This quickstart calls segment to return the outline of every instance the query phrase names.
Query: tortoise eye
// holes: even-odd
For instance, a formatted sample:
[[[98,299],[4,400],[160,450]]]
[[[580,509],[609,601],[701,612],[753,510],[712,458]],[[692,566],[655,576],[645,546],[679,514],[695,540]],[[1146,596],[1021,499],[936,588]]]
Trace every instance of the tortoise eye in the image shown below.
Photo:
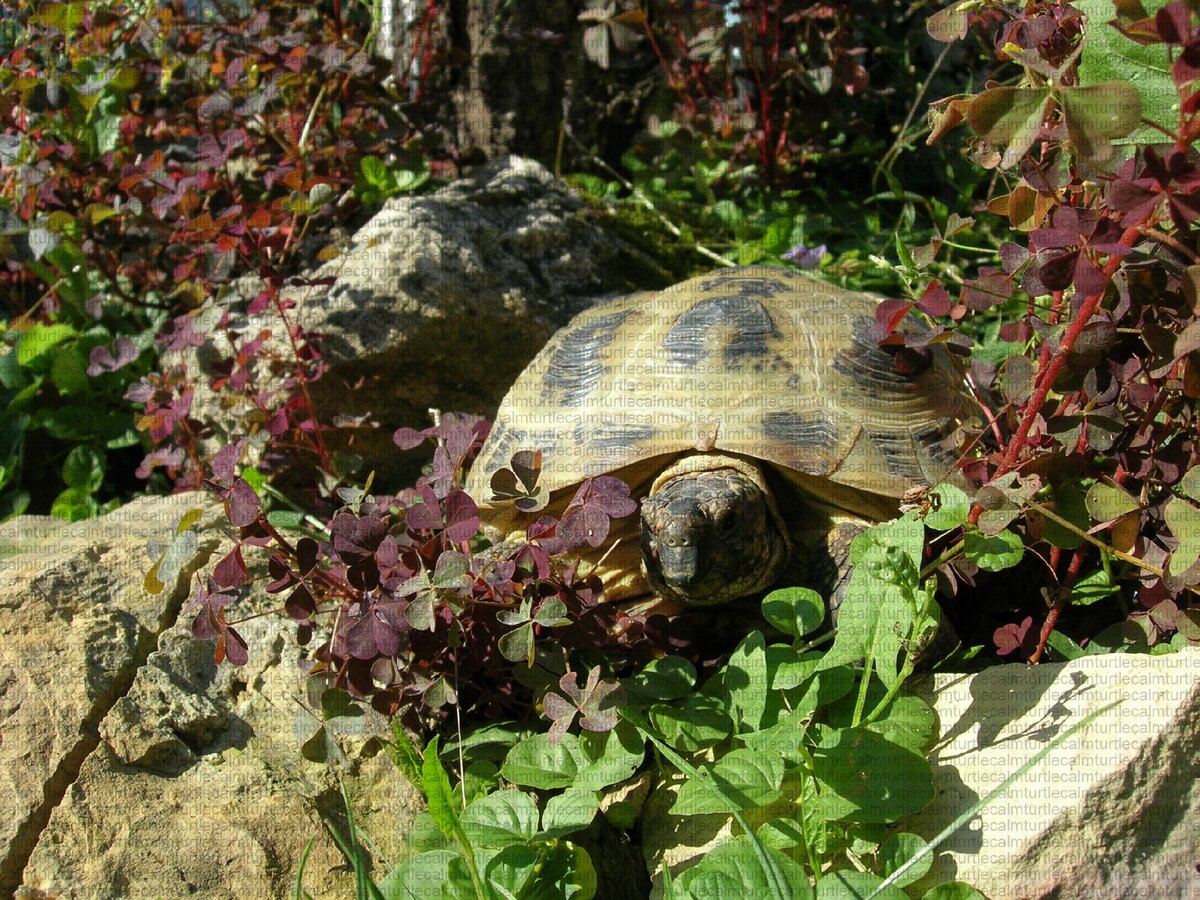
[[[718,526],[719,531],[727,534],[733,531],[737,527],[738,519],[736,512],[729,512],[719,521]]]

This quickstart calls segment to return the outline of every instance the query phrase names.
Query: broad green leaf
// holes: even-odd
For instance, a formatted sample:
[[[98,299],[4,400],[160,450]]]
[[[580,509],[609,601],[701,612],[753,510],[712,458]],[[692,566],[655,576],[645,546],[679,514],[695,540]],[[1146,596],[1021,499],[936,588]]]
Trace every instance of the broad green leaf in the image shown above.
[[[1173,575],[1185,572],[1200,560],[1200,510],[1187,501],[1179,498],[1173,498],[1165,505],[1164,518],[1169,529],[1178,542],[1178,546],[1169,558],[1168,569]]]
[[[572,786],[580,770],[590,763],[580,746],[578,738],[571,734],[565,734],[557,744],[551,744],[547,734],[542,733],[523,740],[509,751],[501,768],[502,777],[515,784],[542,789],[566,788]]]
[[[80,445],[73,448],[68,454],[64,462],[62,470],[63,479],[66,484],[85,493],[95,493],[100,487],[103,481],[105,468],[105,460],[103,455],[93,448],[85,445]]]
[[[826,604],[819,594],[808,588],[793,587],[778,589],[768,594],[762,601],[762,614],[767,621],[785,634],[795,637],[802,637],[816,630],[824,621],[826,614]]]
[[[1059,96],[1064,112],[1069,135],[1078,154],[1093,161],[1104,162],[1111,158],[1113,152],[1111,139],[1127,136],[1141,121],[1141,102],[1136,87],[1124,81],[1109,81],[1095,85],[1060,88]]]
[[[569,841],[558,841],[549,848],[542,859],[541,868],[521,896],[521,900],[591,900],[596,894],[597,878],[593,862],[585,849]]]
[[[532,666],[535,660],[534,647],[534,636],[532,623],[527,622],[517,628],[501,636],[496,645],[504,658],[514,662],[524,662]]]
[[[826,873],[816,885],[816,900],[860,900],[869,896],[878,900],[908,900],[907,895],[897,887],[891,886],[880,888],[884,879],[871,873],[858,871],[853,869],[845,869]]]
[[[62,491],[54,500],[51,505],[50,514],[56,518],[71,522],[80,521],[96,516],[99,511],[99,506],[93,495],[79,488],[69,487]]]
[[[423,900],[430,896],[429,891],[430,885],[441,885],[449,881],[451,863],[460,859],[456,852],[449,850],[433,850],[421,854],[391,871],[379,887],[386,900]]]
[[[931,509],[924,519],[924,525],[938,531],[946,531],[957,527],[965,522],[970,510],[970,500],[966,493],[952,484],[942,483],[932,488],[931,493],[937,497],[936,507]]]
[[[1060,517],[1072,523],[1082,532],[1086,532],[1092,524],[1085,500],[1085,493],[1079,482],[1072,480],[1056,486],[1053,507],[1053,512]],[[1062,526],[1047,517],[1043,517],[1042,528],[1042,538],[1052,545],[1064,549],[1075,549],[1085,540],[1078,533]]]
[[[1194,467],[1186,472],[1180,480],[1177,486],[1178,490],[1186,496],[1193,500],[1200,501],[1200,467]]]
[[[763,870],[763,865],[747,838],[742,835],[722,843],[703,857],[701,861],[681,874],[675,887],[677,896],[691,897],[695,900],[745,900],[772,897],[771,884]],[[767,852],[777,864],[785,879],[785,886],[792,900],[811,900],[813,894],[806,875],[799,865],[778,851],[767,848]]]
[[[823,815],[829,820],[844,820],[868,823],[887,823],[923,808],[934,796],[932,771],[924,756],[897,744],[866,728],[848,728],[835,731],[813,750],[814,773],[821,785],[820,804]]]
[[[505,847],[485,865],[484,876],[488,886],[499,898],[518,898],[535,873],[539,857],[533,848],[519,843]]]
[[[995,572],[1010,568],[1018,564],[1024,554],[1024,547],[1020,537],[1011,531],[1003,530],[991,536],[971,528],[964,536],[964,550],[967,557],[982,569]]]
[[[620,721],[615,728],[605,732],[584,731],[579,738],[579,748],[589,762],[581,768],[577,776],[577,783],[595,789],[619,783],[632,776],[644,761],[646,751],[645,742],[635,727],[625,721]]]
[[[668,744],[682,752],[689,753],[715,745],[729,736],[733,729],[733,721],[716,698],[702,693],[693,693],[676,705],[657,704],[649,709],[648,715],[652,724],[661,733]]]
[[[1072,4],[1087,16],[1084,47],[1078,68],[1080,86],[1090,87],[1113,81],[1127,82],[1135,88],[1140,98],[1141,116],[1168,132],[1175,132],[1179,124],[1179,98],[1170,70],[1170,55],[1174,50],[1164,44],[1141,45],[1129,39],[1107,23],[1116,16],[1112,0],[1077,0]],[[1163,140],[1162,132],[1148,125],[1112,142],[1120,144],[1154,143]],[[1151,17],[1166,4],[1167,0],[1143,0],[1143,6]]]
[[[1047,640],[1047,647],[1064,660],[1072,660],[1088,654],[1072,639],[1058,631],[1052,631]]]
[[[974,888],[964,882],[947,882],[933,887],[922,896],[921,900],[986,900],[985,896]]]
[[[1113,581],[1108,572],[1103,569],[1096,569],[1076,581],[1072,586],[1070,592],[1070,603],[1074,606],[1086,606],[1109,597],[1118,592],[1119,588]]]
[[[729,712],[735,723],[735,733],[754,731],[761,727],[763,715],[766,707],[769,684],[765,643],[762,633],[756,630],[747,635],[734,650],[726,663],[716,675],[705,685],[704,692],[719,699],[724,709]]]
[[[1098,523],[1111,521],[1137,510],[1139,506],[1138,501],[1126,491],[1118,486],[1097,481],[1088,491],[1085,500],[1087,509],[1093,520]]]
[[[881,844],[878,851],[879,869],[878,874],[886,878],[919,853],[927,845],[925,840],[918,835],[905,832],[890,834]],[[934,854],[930,853],[923,856],[915,865],[908,868],[894,883],[896,887],[903,887],[920,879],[932,866]]]
[[[697,675],[694,665],[690,661],[678,656],[667,656],[649,662],[635,675],[622,683],[626,689],[627,702],[633,705],[644,705],[659,700],[674,700],[688,695],[695,684]]]
[[[708,781],[719,789],[725,800],[742,810],[768,805],[778,799],[784,771],[783,761],[778,755],[766,754],[750,749],[733,750],[723,757],[711,768]],[[697,779],[688,779],[681,786],[677,797],[669,813],[673,815],[696,815],[728,812],[728,805],[712,794],[711,790]]]
[[[761,825],[756,832],[766,846],[779,850],[787,850],[804,844],[804,834],[800,823],[796,819],[785,817],[778,817],[769,820]]]
[[[76,341],[59,347],[55,352],[50,367],[50,377],[52,382],[62,395],[78,395],[88,393],[92,383],[86,371],[89,363],[88,356],[89,351],[82,342]]]
[[[53,324],[49,325],[38,323],[20,335],[17,350],[17,362],[24,368],[54,350],[58,344],[76,334],[75,329],[67,324]]]
[[[592,822],[599,807],[599,793],[595,790],[578,787],[573,787],[548,800],[542,818],[542,824],[537,836],[540,839],[557,839],[584,829]],[[581,777],[580,784],[592,784]]]
[[[521,843],[531,840],[538,830],[539,813],[535,801],[529,794],[519,790],[500,790],[475,800],[462,814],[459,821],[473,846],[500,850],[512,843]]]

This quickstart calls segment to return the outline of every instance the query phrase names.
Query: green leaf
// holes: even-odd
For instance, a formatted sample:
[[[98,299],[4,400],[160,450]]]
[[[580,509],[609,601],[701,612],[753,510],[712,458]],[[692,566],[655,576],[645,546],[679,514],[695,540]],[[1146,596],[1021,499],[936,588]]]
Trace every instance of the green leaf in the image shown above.
[[[768,805],[779,799],[785,764],[780,756],[749,749],[739,749],[726,754],[709,770],[708,781],[720,791],[727,803],[714,796],[710,788],[701,783],[701,779],[689,779],[682,784],[676,799],[669,812],[673,815],[697,815],[729,812],[728,803],[739,809],[744,810]]]
[[[1052,650],[1063,660],[1072,660],[1088,654],[1072,639],[1058,631],[1052,631],[1047,640],[1047,646]]]
[[[1200,510],[1187,501],[1179,498],[1173,498],[1168,501],[1164,510],[1164,519],[1172,534],[1178,542],[1178,546],[1168,559],[1168,568],[1171,574],[1177,575],[1186,571],[1200,560]]]
[[[904,832],[890,834],[880,846],[878,853],[879,867],[878,874],[886,878],[915,856],[927,846],[926,841],[918,835]],[[903,887],[920,879],[931,868],[933,861],[933,853],[927,853],[916,864],[906,869],[901,877],[894,882],[895,887]]]
[[[713,216],[727,229],[736,235],[744,222],[745,217],[741,209],[734,201],[726,199],[713,204]]]
[[[766,707],[769,682],[764,638],[761,632],[753,631],[744,638],[734,650],[729,659],[717,674],[706,683],[704,692],[718,698],[723,708],[729,712],[735,722],[735,733],[755,731],[760,728]]]
[[[823,624],[826,614],[826,605],[821,596],[811,589],[799,587],[777,589],[771,592],[762,600],[762,614],[767,621],[785,634],[797,637],[802,637],[814,631]]]
[[[429,885],[442,885],[450,880],[450,868],[452,863],[461,859],[456,852],[449,850],[432,850],[418,855],[412,860],[393,869],[379,886],[386,900],[414,900],[429,897]]]
[[[1087,16],[1086,41],[1078,68],[1079,82],[1082,87],[1091,87],[1114,81],[1129,83],[1138,93],[1142,116],[1169,133],[1175,133],[1179,125],[1179,98],[1170,69],[1172,48],[1163,43],[1142,45],[1129,39],[1108,23],[1116,15],[1112,0],[1077,0],[1072,4]],[[1162,132],[1147,125],[1113,142],[1119,144],[1155,143],[1163,139]],[[1151,17],[1166,4],[1167,0],[1143,0],[1142,5]]]
[[[1069,603],[1074,606],[1086,606],[1107,598],[1117,593],[1119,589],[1105,569],[1096,569],[1079,579],[1071,586]]]
[[[1076,526],[1081,532],[1086,532],[1091,524],[1082,485],[1073,479],[1055,487],[1053,512]],[[1076,532],[1066,528],[1046,516],[1043,521],[1042,537],[1052,545],[1064,549],[1075,549],[1085,540]]]
[[[1109,522],[1139,509],[1139,502],[1119,486],[1098,482],[1089,488],[1085,500],[1087,510],[1095,522]]]
[[[1104,162],[1111,158],[1113,152],[1111,139],[1126,136],[1141,122],[1141,102],[1136,87],[1124,81],[1109,81],[1094,85],[1059,88],[1059,98],[1062,105],[1070,138],[1080,156],[1098,162]]]
[[[966,521],[970,508],[970,500],[966,493],[956,486],[945,483],[940,483],[931,489],[931,493],[937,497],[935,508],[931,509],[924,519],[924,525],[938,531],[946,531],[960,526]]]
[[[986,535],[975,529],[971,529],[964,534],[964,550],[967,557],[982,569],[994,572],[1010,568],[1018,564],[1023,556],[1024,546],[1019,536],[1006,529],[992,535]]]
[[[17,361],[20,366],[26,367],[43,358],[52,351],[63,341],[78,334],[72,326],[65,324],[55,324],[49,325],[38,323],[20,335],[17,347]]]
[[[1000,164],[1002,168],[1011,168],[1025,155],[1032,145],[1041,129],[1050,92],[1043,88],[993,87],[976,96],[967,109],[967,121],[973,130],[993,143],[1007,145]]]
[[[571,734],[564,735],[558,743],[552,744],[545,733],[535,735],[520,742],[509,751],[501,768],[502,777],[515,784],[542,789],[566,788],[572,786],[579,772],[590,763],[580,746],[578,737]]]
[[[577,782],[594,789],[616,784],[631,777],[642,764],[646,754],[645,741],[630,723],[621,720],[614,729],[604,732],[584,731],[579,738],[580,749],[589,762],[578,772]]]
[[[485,870],[485,878],[489,887],[501,897],[514,898],[522,896],[522,892],[535,874],[538,861],[538,856],[534,849],[521,843],[505,847],[487,863]]]
[[[452,838],[458,824],[454,795],[451,788],[448,776],[438,756],[438,737],[434,736],[426,746],[423,757],[422,772],[422,790],[426,798],[429,812],[445,837]]]
[[[922,896],[921,900],[986,900],[986,896],[964,882],[947,882],[933,887]]]
[[[104,456],[93,448],[85,445],[78,445],[69,452],[63,465],[62,473],[64,482],[69,486],[88,494],[95,493],[101,486],[104,478],[105,464]]]
[[[685,896],[697,900],[745,900],[772,897],[774,893],[755,849],[744,834],[721,844],[701,858],[700,862],[680,875],[676,887],[677,896]],[[806,876],[800,866],[779,851],[767,848],[767,852],[778,866],[784,877],[784,886],[792,900],[811,900],[813,893]]]
[[[846,869],[827,873],[818,883],[816,890],[816,900],[860,900],[867,897],[877,898],[877,900],[908,900],[907,895],[897,887],[890,886],[881,888],[884,879],[871,873]]]
[[[633,677],[623,682],[626,690],[627,702],[633,706],[647,705],[657,700],[673,700],[687,696],[696,682],[697,675],[695,667],[690,661],[678,656],[667,656],[649,662]]]
[[[497,643],[497,647],[504,658],[514,662],[524,662],[531,666],[534,664],[534,637],[533,626],[529,621],[500,637]]]
[[[733,721],[716,698],[703,693],[695,693],[686,697],[679,704],[670,706],[662,704],[651,707],[648,714],[652,724],[661,733],[668,744],[681,751],[689,753],[713,746],[729,736],[733,728]]]
[[[1176,486],[1181,493],[1193,500],[1200,501],[1200,467],[1195,467],[1188,470],[1182,477]]]
[[[531,840],[537,831],[539,815],[536,804],[530,795],[521,790],[501,790],[477,799],[464,811],[459,821],[472,846],[481,848],[502,849],[512,843],[521,843]]]
[[[923,808],[934,796],[932,771],[924,756],[897,744],[866,728],[847,728],[834,731],[813,750],[813,771],[821,786],[820,808],[827,821],[846,820],[868,823],[887,823]]]
[[[90,392],[91,382],[86,371],[89,363],[87,350],[82,342],[76,341],[59,347],[54,356],[50,368],[50,379],[62,395],[76,395]]]
[[[599,807],[600,796],[596,790],[573,787],[548,800],[542,818],[542,826],[536,837],[544,840],[560,838],[586,828],[592,822]],[[591,784],[584,779],[580,779],[582,783]]]
[[[521,900],[590,900],[596,895],[597,879],[594,865],[585,849],[569,841],[559,841],[549,848],[542,859],[541,868],[521,896]]]
[[[50,513],[53,517],[72,522],[79,521],[94,517],[98,514],[98,504],[93,495],[81,489],[70,487],[61,492],[52,503]]]

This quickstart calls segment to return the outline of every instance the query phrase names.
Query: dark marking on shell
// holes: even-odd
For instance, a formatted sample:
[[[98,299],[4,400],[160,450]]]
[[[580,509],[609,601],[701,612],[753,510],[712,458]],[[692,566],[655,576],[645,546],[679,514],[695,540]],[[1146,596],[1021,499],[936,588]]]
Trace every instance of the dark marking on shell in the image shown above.
[[[893,354],[879,347],[869,335],[869,330],[875,324],[871,318],[860,316],[854,320],[850,345],[837,350],[833,362],[834,370],[850,379],[852,383],[861,385],[865,390],[883,388],[894,389],[911,384],[911,378],[896,371]]]
[[[958,458],[957,447],[945,445],[946,440],[957,428],[957,423],[949,418],[912,432],[913,442],[934,464],[943,467],[947,473],[952,469]]]
[[[731,294],[735,290],[741,294],[747,296],[771,297],[778,293],[792,289],[789,285],[776,279],[757,277],[720,276],[714,279],[702,282],[698,287],[699,293],[718,293]]]
[[[593,430],[584,436],[584,441],[589,448],[602,451],[615,450],[626,451],[630,448],[651,440],[657,433],[657,429],[651,425],[630,425],[608,424]]]
[[[768,353],[768,340],[780,338],[771,314],[763,303],[752,297],[743,295],[709,297],[695,303],[677,319],[662,343],[674,362],[693,369],[704,356],[710,332],[715,328],[729,328],[733,334],[727,336],[722,351],[723,363],[734,370],[740,368],[743,356],[762,360]]]
[[[880,450],[889,473],[899,479],[922,484],[926,482],[926,477],[914,452],[914,436],[906,431],[884,431],[870,430],[865,437]]]
[[[774,412],[766,414],[763,418],[763,432],[767,439],[780,441],[794,446],[807,447],[811,446],[832,447],[836,442],[835,427],[828,417],[820,414],[807,416],[788,412]]]
[[[608,371],[600,353],[601,349],[611,342],[626,320],[636,310],[628,309],[605,315],[564,335],[555,349],[543,379],[543,391],[552,401],[571,408],[581,405],[594,386],[604,378]]]

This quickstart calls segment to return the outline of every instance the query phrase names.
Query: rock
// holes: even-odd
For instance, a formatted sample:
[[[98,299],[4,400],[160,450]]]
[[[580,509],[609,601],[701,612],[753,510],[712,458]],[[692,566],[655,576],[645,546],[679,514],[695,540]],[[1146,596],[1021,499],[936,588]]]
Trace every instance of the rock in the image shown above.
[[[510,156],[484,165],[476,174],[427,195],[393,198],[352,239],[339,256],[304,276],[310,287],[285,287],[284,295],[298,304],[291,316],[310,333],[319,335],[328,372],[310,388],[322,423],[365,417],[379,423],[379,429],[359,428],[329,435],[336,449],[362,457],[361,476],[374,469],[380,490],[399,489],[425,460],[399,453],[390,436],[398,426],[428,427],[429,408],[492,414],[510,383],[557,328],[598,298],[672,280],[635,247],[605,230],[603,219],[537,162]],[[198,385],[192,414],[203,422],[218,424],[217,444],[261,430],[261,412],[224,406],[217,396]],[[276,317],[268,313],[251,318],[239,313],[230,328],[248,338],[264,329],[277,332],[258,356],[270,384],[293,370]],[[227,339],[214,330],[207,345],[184,355],[166,355],[163,366],[179,360],[215,376],[220,359],[230,357]],[[262,288],[255,279],[242,279],[220,303],[235,310]],[[272,353],[282,353],[282,363],[267,363]]]
[[[900,826],[929,839],[1084,716],[1117,703],[1051,753],[946,842],[930,874],[916,888],[951,878],[970,882],[994,900],[1007,898],[1184,897],[1200,890],[1200,649],[1186,648],[1178,653],[1158,656],[1127,654],[1089,656],[1062,664],[996,667],[971,677],[939,674],[917,689],[938,711],[943,735],[932,756],[939,793],[929,807]]]
[[[321,820],[344,821],[336,767],[303,758],[300,744],[319,724],[304,704],[305,688],[289,623],[273,616],[253,618],[238,627],[250,646],[250,663],[240,668],[214,665],[211,646],[190,636],[191,614],[179,615],[188,593],[189,571],[156,597],[145,592],[142,581],[154,558],[146,553],[147,541],[166,542],[187,508],[210,507],[200,526],[202,546],[217,546],[211,502],[199,494],[138,500],[101,519],[69,525],[56,520],[21,518],[0,526],[0,564],[6,580],[0,614],[0,843],[4,849],[0,896],[36,897],[39,890],[62,898],[289,897],[306,842],[316,836],[303,884],[314,897],[353,896],[353,880]],[[377,879],[399,858],[404,830],[420,808],[420,798],[380,751],[387,724],[373,713],[363,717],[362,733],[339,762],[357,820],[382,855],[372,858]],[[238,616],[269,607],[273,599],[251,593],[237,609]]]

